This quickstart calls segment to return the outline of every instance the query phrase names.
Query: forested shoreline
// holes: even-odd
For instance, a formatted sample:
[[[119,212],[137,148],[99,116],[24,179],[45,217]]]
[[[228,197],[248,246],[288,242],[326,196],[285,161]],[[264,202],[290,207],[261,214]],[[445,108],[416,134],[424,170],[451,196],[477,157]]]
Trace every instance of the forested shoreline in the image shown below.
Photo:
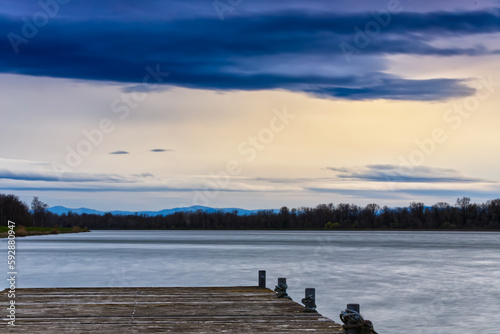
[[[386,206],[381,207],[376,204],[370,204],[364,207],[353,204],[321,204],[315,207],[288,208],[283,206],[278,212],[265,210],[249,215],[238,215],[237,211],[229,213],[220,211],[211,213],[201,211],[191,212],[179,212],[164,216],[128,215],[115,215],[108,213],[103,215],[89,214],[67,214],[57,215],[48,211],[48,205],[34,197],[30,208],[16,196],[0,194],[0,210],[1,226],[7,226],[8,219],[23,227],[52,228],[113,229],[197,229],[220,230],[316,229],[337,229],[424,230],[500,230],[500,199],[491,200],[481,204],[472,203],[468,197],[457,198],[456,204],[438,203],[430,207],[418,202],[413,202],[407,207],[390,208]]]

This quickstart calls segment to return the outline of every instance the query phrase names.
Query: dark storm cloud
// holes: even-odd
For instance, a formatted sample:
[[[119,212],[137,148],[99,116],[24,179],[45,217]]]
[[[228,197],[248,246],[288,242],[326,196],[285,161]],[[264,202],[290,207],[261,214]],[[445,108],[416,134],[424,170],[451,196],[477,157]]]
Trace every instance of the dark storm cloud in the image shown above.
[[[216,16],[201,15],[190,18],[182,15],[164,20],[101,18],[89,21],[71,17],[54,18],[26,43],[18,44],[19,53],[15,53],[8,37],[10,32],[21,35],[22,21],[12,16],[0,16],[0,31],[4,32],[0,38],[0,72],[43,76],[136,83],[142,83],[147,75],[150,83],[154,83],[155,72],[168,72],[169,76],[159,83],[175,86],[215,90],[257,90],[280,89],[307,93],[324,98],[338,98],[354,100],[375,99],[410,100],[439,100],[473,94],[474,90],[466,85],[466,80],[440,78],[421,80],[410,80],[385,73],[382,57],[388,54],[405,54],[443,56],[466,55],[471,56],[498,53],[479,44],[474,47],[440,47],[434,42],[440,38],[453,36],[457,37],[500,32],[500,14],[498,9],[469,12],[400,13],[392,15],[390,22],[363,47],[356,43],[356,26],[364,30],[365,24],[376,19],[368,13],[321,13],[316,10],[290,11],[276,9],[258,16],[243,16],[244,11],[226,18],[222,23]],[[362,66],[354,66],[346,72],[338,72],[347,66],[342,42],[356,47],[355,57]],[[328,66],[333,70],[317,71],[320,66]],[[180,3],[173,2],[171,11]],[[318,62],[308,61],[313,56]]]

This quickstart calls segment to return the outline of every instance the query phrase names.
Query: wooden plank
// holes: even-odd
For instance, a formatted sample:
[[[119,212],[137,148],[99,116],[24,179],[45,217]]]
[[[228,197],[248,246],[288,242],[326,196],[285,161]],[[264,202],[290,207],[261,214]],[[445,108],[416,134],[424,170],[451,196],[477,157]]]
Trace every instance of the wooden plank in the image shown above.
[[[288,299],[277,298],[272,290],[255,287],[215,287],[193,288],[179,287],[181,288],[71,288],[17,289],[16,294],[16,327],[7,327],[7,318],[3,318],[0,328],[1,333],[172,333],[301,333],[305,332],[322,333],[342,333],[341,326],[317,313],[303,313],[304,307]],[[6,290],[0,294],[1,308],[5,310],[9,302]]]

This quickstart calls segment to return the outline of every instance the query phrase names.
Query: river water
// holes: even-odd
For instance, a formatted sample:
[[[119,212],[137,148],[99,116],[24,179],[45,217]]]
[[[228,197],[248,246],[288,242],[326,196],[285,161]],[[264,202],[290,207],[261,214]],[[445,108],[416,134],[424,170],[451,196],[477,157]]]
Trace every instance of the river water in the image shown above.
[[[260,231],[95,231],[86,233],[17,238],[17,287],[125,287],[170,286],[224,286],[257,285],[258,270],[267,270],[267,286],[273,289],[278,277],[286,277],[291,298],[300,302],[306,287],[316,287],[318,312],[338,322],[338,315],[348,303],[361,303],[361,313],[373,322],[379,334],[406,333],[415,334],[452,333],[487,334],[500,333],[500,233],[422,232],[372,232]],[[3,238],[0,244],[6,255],[7,243]]]

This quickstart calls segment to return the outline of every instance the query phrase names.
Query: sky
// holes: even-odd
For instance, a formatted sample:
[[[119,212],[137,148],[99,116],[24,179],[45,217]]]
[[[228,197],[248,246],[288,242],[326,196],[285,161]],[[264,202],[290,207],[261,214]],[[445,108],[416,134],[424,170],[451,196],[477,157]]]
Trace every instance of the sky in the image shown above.
[[[50,206],[85,207],[101,210],[156,210],[197,205],[225,208],[265,209],[310,206],[322,203],[345,203],[405,206],[412,202],[454,204],[457,198],[466,196],[479,203],[500,197],[500,134],[497,127],[500,123],[500,1],[389,0],[333,1],[194,0],[190,1],[72,0],[0,1],[0,193],[15,194],[28,204],[35,195]]]

